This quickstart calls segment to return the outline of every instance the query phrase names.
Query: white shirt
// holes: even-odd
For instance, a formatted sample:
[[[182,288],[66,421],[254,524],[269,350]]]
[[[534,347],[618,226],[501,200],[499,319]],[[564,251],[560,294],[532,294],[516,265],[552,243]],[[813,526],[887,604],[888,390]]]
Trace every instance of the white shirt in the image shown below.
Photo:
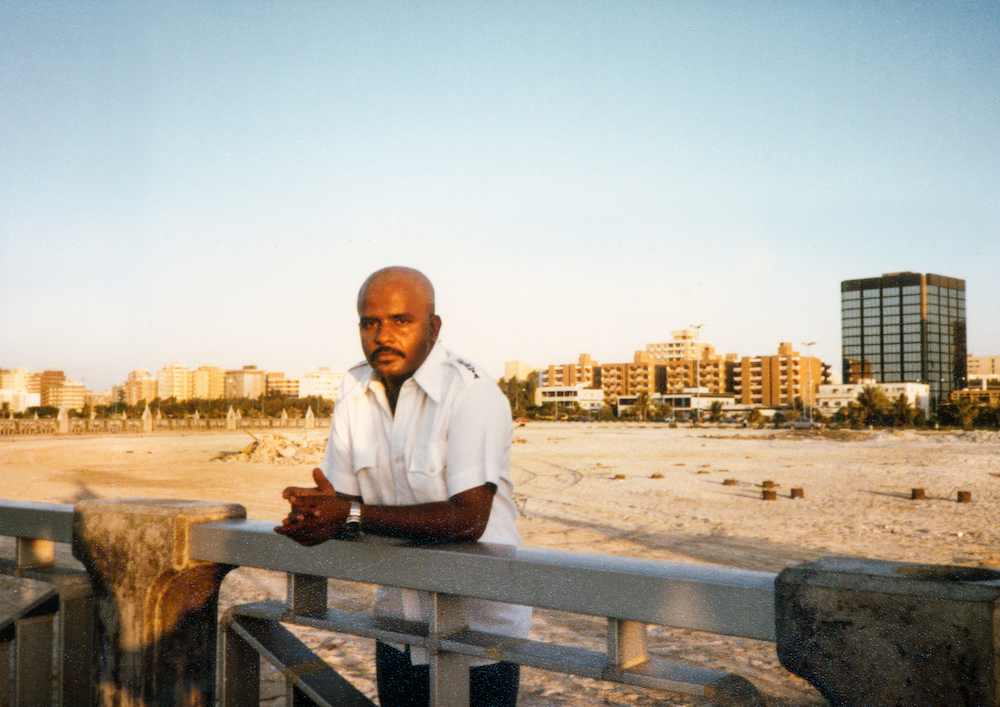
[[[422,365],[401,387],[394,413],[390,409],[383,385],[367,363],[358,364],[346,373],[335,405],[331,430],[321,467],[338,492],[362,497],[364,504],[405,505],[445,501],[458,493],[490,483],[496,487],[489,520],[480,541],[520,546],[509,466],[513,429],[509,404],[495,382],[473,365],[449,352],[436,343]],[[464,601],[470,629],[526,638],[530,625],[531,607],[469,599]],[[380,586],[375,599],[375,614],[429,622],[430,605],[427,593]],[[423,650],[411,650],[414,663],[427,662]]]

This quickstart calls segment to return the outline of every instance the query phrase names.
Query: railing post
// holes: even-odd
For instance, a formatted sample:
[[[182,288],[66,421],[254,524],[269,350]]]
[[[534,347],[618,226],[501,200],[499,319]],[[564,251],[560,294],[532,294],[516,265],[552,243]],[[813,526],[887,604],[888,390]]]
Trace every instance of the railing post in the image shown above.
[[[432,593],[431,598],[433,607],[431,620],[428,653],[430,669],[430,707],[467,707],[469,703],[469,660],[461,654],[440,651],[439,641],[450,634],[469,629],[467,619],[461,597]]]
[[[107,707],[147,707],[167,705],[190,707],[213,707],[215,702],[215,678],[218,588],[231,566],[194,560],[189,555],[189,527],[194,523],[245,517],[245,509],[237,505],[180,501],[131,499],[80,501],[75,507],[73,553],[86,567],[93,586],[96,606],[97,680],[98,704]]]

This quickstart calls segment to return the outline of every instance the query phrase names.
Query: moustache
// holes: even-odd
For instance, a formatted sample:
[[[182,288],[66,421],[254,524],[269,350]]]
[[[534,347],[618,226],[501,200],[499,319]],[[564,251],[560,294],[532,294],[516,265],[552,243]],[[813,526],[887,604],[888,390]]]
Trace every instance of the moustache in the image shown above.
[[[380,347],[371,354],[372,359],[376,357],[383,353],[388,353],[396,355],[402,358],[405,358],[405,354],[401,351],[387,347]]]

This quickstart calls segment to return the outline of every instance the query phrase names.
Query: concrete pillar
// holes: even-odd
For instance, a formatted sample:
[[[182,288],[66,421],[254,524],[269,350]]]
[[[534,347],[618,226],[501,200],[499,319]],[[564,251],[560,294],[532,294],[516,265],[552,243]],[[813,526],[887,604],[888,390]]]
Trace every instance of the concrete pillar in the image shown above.
[[[779,660],[789,670],[811,682],[834,707],[944,707],[1000,705],[1000,572],[978,567],[913,564],[833,556],[785,569],[776,580],[776,641]]]
[[[60,407],[57,418],[57,434],[69,434],[69,419],[67,407]]]
[[[218,588],[230,566],[192,560],[189,555],[188,530],[192,523],[246,517],[245,509],[240,505],[166,500],[102,500],[79,501],[75,507],[73,554],[85,565],[93,585],[96,602],[97,688],[99,705],[103,707],[156,707],[171,705],[190,707],[214,707]]]
[[[141,417],[142,421],[143,432],[148,433],[152,431],[152,415],[150,410],[148,404],[147,404]]]
[[[235,431],[237,418],[236,414],[230,405],[226,418],[226,429],[229,431]]]

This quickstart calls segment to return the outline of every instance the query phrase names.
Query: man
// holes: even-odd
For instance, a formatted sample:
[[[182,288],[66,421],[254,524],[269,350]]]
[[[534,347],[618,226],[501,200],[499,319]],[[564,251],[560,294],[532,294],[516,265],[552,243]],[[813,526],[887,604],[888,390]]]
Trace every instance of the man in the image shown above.
[[[293,508],[277,531],[305,545],[314,545],[357,529],[364,533],[435,542],[475,541],[519,545],[509,466],[512,425],[509,404],[494,382],[473,365],[445,350],[437,341],[442,321],[435,312],[433,286],[421,272],[409,268],[389,267],[371,274],[358,294],[361,342],[367,362],[350,369],[341,384],[324,460],[313,472],[316,488],[287,488],[283,494]],[[376,653],[378,694],[382,707],[429,704],[428,662],[422,649],[378,643]],[[516,702],[520,668],[513,664],[474,660],[470,675],[470,704],[478,706],[513,706]],[[466,599],[470,628],[524,638],[530,625],[530,607]],[[415,621],[429,621],[429,597],[416,591],[380,586],[375,598],[375,613]]]

